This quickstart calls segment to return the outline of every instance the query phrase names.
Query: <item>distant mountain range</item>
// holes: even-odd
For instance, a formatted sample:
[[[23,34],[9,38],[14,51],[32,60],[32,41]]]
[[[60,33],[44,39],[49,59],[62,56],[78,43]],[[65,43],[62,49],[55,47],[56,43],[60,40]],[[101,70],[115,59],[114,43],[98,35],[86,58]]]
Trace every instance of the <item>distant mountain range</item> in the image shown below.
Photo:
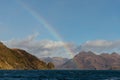
[[[45,57],[40,59],[44,61],[47,63],[52,62],[55,66],[56,69],[61,69],[61,65],[70,60],[66,58],[56,57],[51,58],[49,57]]]
[[[50,57],[46,57],[39,59],[36,57],[30,54],[24,50],[18,49],[11,49],[7,47],[2,43],[0,41],[0,69],[19,70],[23,70],[28,69],[26,70],[35,69],[53,69],[55,64],[55,69],[72,69],[89,70],[120,70],[120,56],[119,54],[114,52],[115,53],[110,54],[108,53],[96,54],[90,51],[86,52],[85,51],[79,52],[80,53],[76,55],[71,59],[63,58],[59,57],[55,57],[51,58]]]
[[[48,64],[40,60],[36,57],[23,50],[19,49],[11,49],[7,47],[2,43],[0,41],[0,69],[3,69],[7,70],[5,69],[9,70],[7,69],[12,70],[24,70],[28,69],[26,70],[35,69],[50,69],[54,68],[54,65],[52,63],[48,63]]]
[[[41,59],[48,62],[49,62],[49,61],[54,63],[56,67],[56,69],[74,69],[89,70],[120,70],[120,55],[116,53],[115,52],[111,54],[107,53],[103,53],[98,55],[90,51],[87,52],[83,51],[78,54],[74,56],[75,57],[71,59],[61,58],[47,58]]]

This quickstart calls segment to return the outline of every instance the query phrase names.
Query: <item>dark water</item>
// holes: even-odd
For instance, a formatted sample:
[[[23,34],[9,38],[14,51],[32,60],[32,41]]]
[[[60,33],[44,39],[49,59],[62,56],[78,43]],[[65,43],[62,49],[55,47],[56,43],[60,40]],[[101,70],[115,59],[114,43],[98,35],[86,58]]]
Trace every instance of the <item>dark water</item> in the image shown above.
[[[1,70],[0,73],[0,80],[120,80],[120,71],[100,71],[88,70],[82,71],[84,70],[24,70],[20,71],[16,70]]]

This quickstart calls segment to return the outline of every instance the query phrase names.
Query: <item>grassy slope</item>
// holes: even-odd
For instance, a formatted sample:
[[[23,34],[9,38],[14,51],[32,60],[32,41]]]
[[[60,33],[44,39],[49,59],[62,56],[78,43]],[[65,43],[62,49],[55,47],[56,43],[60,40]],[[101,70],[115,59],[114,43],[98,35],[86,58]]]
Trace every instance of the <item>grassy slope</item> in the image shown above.
[[[6,47],[6,46],[1,43],[0,44],[0,69],[19,69],[19,70],[23,69],[21,70],[26,69],[48,69],[47,66],[47,64],[45,62],[41,61],[34,56],[30,54],[23,50],[17,49],[10,49]]]

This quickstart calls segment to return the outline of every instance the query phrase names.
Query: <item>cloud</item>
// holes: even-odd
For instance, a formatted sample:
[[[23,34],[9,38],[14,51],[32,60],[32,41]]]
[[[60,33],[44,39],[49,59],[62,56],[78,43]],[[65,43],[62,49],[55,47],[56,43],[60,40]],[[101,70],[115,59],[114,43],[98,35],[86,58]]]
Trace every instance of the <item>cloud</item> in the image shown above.
[[[80,48],[81,51],[92,51],[97,53],[108,52],[120,52],[120,40],[118,41],[114,41],[100,40],[95,40],[93,41],[88,41],[81,45]]]
[[[3,41],[3,43],[5,43],[8,47],[13,48],[18,48],[23,49],[36,56],[40,58],[41,57],[63,57],[70,58],[72,57],[77,53],[81,51],[92,51],[98,54],[105,52],[120,52],[120,40],[116,41],[99,40],[89,41],[88,41],[82,44],[78,47],[74,44],[73,43],[69,43],[61,41],[45,40],[36,40],[36,36],[37,38],[39,34],[37,33],[32,35],[31,35],[23,39],[14,39],[7,41]]]
[[[5,43],[8,47],[13,48],[18,48],[23,49],[34,55],[36,55],[38,57],[54,57],[58,56],[62,57],[66,57],[70,58],[70,53],[68,53],[68,50],[67,52],[65,47],[70,48],[68,49],[72,49],[74,44],[70,43],[68,43],[61,41],[44,40],[36,40],[37,35],[38,37],[38,32],[37,34],[31,35],[23,39],[14,39],[7,41],[3,41],[3,43]]]

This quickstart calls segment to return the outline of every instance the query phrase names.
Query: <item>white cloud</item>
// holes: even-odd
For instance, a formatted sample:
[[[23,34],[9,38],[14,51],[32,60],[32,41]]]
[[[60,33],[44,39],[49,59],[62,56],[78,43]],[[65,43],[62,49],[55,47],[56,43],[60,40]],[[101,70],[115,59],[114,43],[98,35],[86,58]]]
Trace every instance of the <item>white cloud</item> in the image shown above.
[[[38,36],[38,32],[37,34],[31,35],[26,38],[22,39],[14,39],[7,41],[3,41],[8,47],[13,48],[18,48],[23,49],[31,53],[32,54],[37,56],[38,57],[49,57],[47,56],[51,57],[55,57],[58,56],[63,57],[67,57],[69,58],[71,53],[67,53],[69,52],[65,50],[65,46],[66,46],[71,49],[73,48],[73,44],[69,43],[67,43],[60,41],[45,40],[38,40],[34,39]]]
[[[118,41],[114,41],[100,40],[96,40],[92,41],[88,41],[85,43],[81,45],[80,50],[85,51],[93,51],[97,53],[108,52],[120,52],[120,40]]]
[[[88,41],[82,44],[78,47],[76,49],[76,45],[75,45],[72,43],[68,43],[61,41],[44,40],[36,40],[36,38],[38,35],[38,33],[37,33],[33,35],[31,35],[23,39],[14,39],[7,41],[3,41],[8,47],[13,48],[18,48],[23,49],[34,55],[36,55],[38,57],[64,57],[70,58],[74,56],[77,53],[81,51],[92,51],[97,53],[108,52],[120,52],[120,40],[118,41],[114,41],[100,40]],[[71,51],[71,53],[68,52]],[[65,48],[66,47],[68,48]]]

